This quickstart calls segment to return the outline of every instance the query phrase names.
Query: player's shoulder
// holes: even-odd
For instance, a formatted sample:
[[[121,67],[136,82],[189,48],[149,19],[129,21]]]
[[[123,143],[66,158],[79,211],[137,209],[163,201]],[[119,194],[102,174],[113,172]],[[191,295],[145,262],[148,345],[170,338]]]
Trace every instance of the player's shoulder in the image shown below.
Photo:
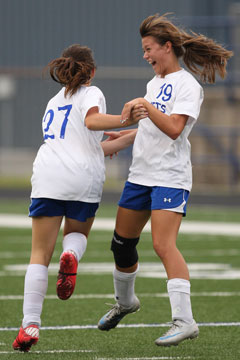
[[[177,81],[176,81],[179,85],[182,84],[192,84],[190,85],[198,88],[201,88],[201,86],[199,82],[197,80],[191,73],[184,69],[182,69],[182,70],[178,72],[177,77]]]
[[[92,86],[93,85],[89,86],[83,86],[80,88],[80,92],[81,90],[85,92],[85,94],[89,95],[93,95],[104,96],[102,91],[96,86]]]
[[[180,70],[175,78],[175,90],[176,94],[187,96],[189,97],[187,98],[195,98],[203,99],[204,95],[204,92],[202,87],[195,77],[189,72],[184,69],[183,68],[181,72]]]
[[[65,88],[61,88],[48,102],[47,106],[50,107],[48,106],[52,106],[58,103],[59,103],[60,100],[61,102],[63,98],[64,100],[65,94],[64,96]]]

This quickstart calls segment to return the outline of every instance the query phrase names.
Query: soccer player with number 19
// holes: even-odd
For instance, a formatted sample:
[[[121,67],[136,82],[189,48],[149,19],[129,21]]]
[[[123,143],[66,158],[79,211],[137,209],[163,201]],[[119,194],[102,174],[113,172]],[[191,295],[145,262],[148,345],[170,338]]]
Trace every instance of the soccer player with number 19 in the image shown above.
[[[38,343],[41,311],[48,284],[48,266],[50,262],[63,218],[65,218],[63,233],[63,252],[60,259],[60,268],[57,283],[57,294],[60,299],[65,300],[69,298],[74,290],[78,264],[86,249],[88,235],[94,220],[95,213],[100,202],[105,175],[104,156],[112,154],[130,145],[133,141],[136,134],[135,129],[110,132],[107,140],[101,142],[103,135],[103,130],[108,129],[125,127],[136,123],[148,113],[140,105],[127,121],[121,121],[121,116],[106,114],[105,98],[100,89],[90,85],[96,69],[91,49],[76,44],[66,48],[61,57],[54,60],[49,64],[49,70],[52,78],[64,87],[49,101],[42,121],[44,143],[40,148],[33,165],[31,202],[29,215],[32,219],[32,249],[30,261],[25,278],[23,312],[24,316],[19,333],[13,344],[13,349],[28,352],[33,344]]]
[[[185,65],[205,82],[214,83],[216,71],[223,79],[225,75],[227,60],[232,56],[232,52],[225,49],[214,41],[204,36],[186,32],[177,27],[165,16],[156,15],[147,17],[142,23],[140,29],[144,58],[152,67],[156,75],[147,85],[147,92],[145,98],[137,98],[125,104],[122,113],[123,121],[128,118],[135,106],[143,105],[147,109],[148,117],[140,121],[133,149],[133,158],[128,179],[125,185],[119,204],[114,234],[111,247],[115,261],[115,268],[113,273],[116,303],[110,311],[100,319],[98,326],[100,330],[109,330],[115,327],[123,317],[130,313],[136,312],[140,307],[139,301],[135,294],[134,287],[135,280],[138,269],[138,254],[136,248],[141,232],[147,221],[151,218],[151,230],[154,249],[164,265],[168,279],[167,286],[172,312],[172,326],[166,333],[155,340],[157,346],[165,346],[176,345],[186,339],[192,339],[198,336],[199,330],[197,324],[193,318],[190,299],[190,285],[188,268],[184,259],[176,245],[177,237],[182,218],[186,213],[186,207],[192,184],[192,172],[188,137],[198,117],[203,99],[203,92],[202,88],[194,76],[181,67],[179,61],[181,57]],[[162,310],[159,303],[157,309],[153,310],[156,314]]]

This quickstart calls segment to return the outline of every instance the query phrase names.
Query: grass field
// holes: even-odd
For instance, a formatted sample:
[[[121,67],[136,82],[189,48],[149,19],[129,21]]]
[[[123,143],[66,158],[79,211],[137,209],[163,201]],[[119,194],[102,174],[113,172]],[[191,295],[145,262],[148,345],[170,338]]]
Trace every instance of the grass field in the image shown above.
[[[234,360],[240,359],[239,335],[240,331],[239,323],[240,293],[239,287],[240,271],[240,246],[239,237],[222,235],[180,234],[178,244],[188,262],[192,279],[192,305],[195,318],[200,326],[200,337],[193,341],[186,341],[176,347],[162,348],[156,346],[153,341],[167,330],[166,323],[171,321],[169,303],[166,293],[166,279],[164,271],[152,249],[150,233],[143,233],[138,247],[141,264],[141,270],[136,282],[136,292],[141,302],[141,310],[135,314],[130,315],[123,320],[120,327],[108,332],[102,332],[95,328],[98,320],[108,309],[107,303],[114,303],[112,279],[112,255],[109,249],[112,231],[91,231],[86,253],[79,267],[79,274],[74,295],[67,301],[60,301],[55,294],[55,288],[59,256],[61,252],[61,233],[49,270],[49,285],[42,316],[42,328],[39,342],[28,355],[12,351],[11,344],[15,337],[22,318],[22,302],[24,275],[29,258],[31,246],[31,229],[0,228],[0,307],[1,311],[0,332],[0,358],[4,360],[20,358],[39,359],[62,359],[66,360],[85,359],[100,360],[173,359]],[[240,209],[203,209],[191,208],[187,220],[237,222],[240,218]],[[0,203],[0,213],[26,213],[28,204],[24,201]],[[117,207],[108,205],[100,208],[98,217],[113,217]]]

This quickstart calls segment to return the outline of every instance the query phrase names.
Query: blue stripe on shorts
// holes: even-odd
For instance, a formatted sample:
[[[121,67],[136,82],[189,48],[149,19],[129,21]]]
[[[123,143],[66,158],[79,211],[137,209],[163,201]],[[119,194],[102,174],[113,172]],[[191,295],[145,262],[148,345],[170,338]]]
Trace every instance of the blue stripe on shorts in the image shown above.
[[[182,213],[185,217],[186,213],[186,207],[189,195],[189,191],[183,189],[179,189],[167,187],[157,186],[148,186],[131,183],[127,181],[124,188],[120,199],[118,205],[124,208],[136,210],[168,210],[177,212]]]

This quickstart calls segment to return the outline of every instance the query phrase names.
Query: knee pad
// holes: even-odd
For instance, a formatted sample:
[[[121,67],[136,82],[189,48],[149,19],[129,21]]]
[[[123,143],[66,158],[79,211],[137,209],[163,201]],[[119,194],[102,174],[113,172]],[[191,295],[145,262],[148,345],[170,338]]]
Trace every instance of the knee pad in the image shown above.
[[[137,238],[132,238],[130,239],[119,236],[114,230],[114,234],[111,245],[111,249],[113,252],[116,265],[120,267],[125,268],[130,267],[137,263],[138,259],[138,255],[137,251],[136,246],[139,241],[139,237]]]

